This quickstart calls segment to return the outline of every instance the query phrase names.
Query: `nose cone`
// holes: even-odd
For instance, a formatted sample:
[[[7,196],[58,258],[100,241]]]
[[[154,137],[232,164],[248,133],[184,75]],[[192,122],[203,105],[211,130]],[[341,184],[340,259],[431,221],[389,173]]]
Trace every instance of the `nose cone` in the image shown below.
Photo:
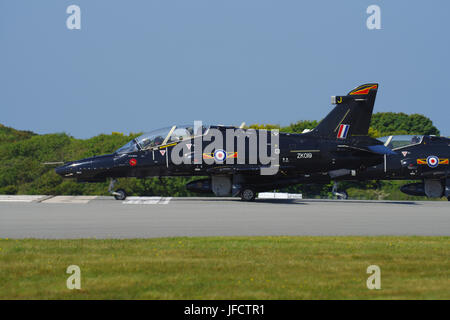
[[[71,171],[69,167],[69,165],[72,163],[67,163],[63,165],[56,168],[55,167],[55,172],[59,175],[63,177],[65,177],[71,175]]]
[[[97,156],[75,161],[69,162],[59,167],[55,168],[55,172],[59,175],[63,177],[69,178],[71,177],[79,179],[79,178],[94,177],[100,173],[112,168],[114,164],[113,155],[104,155],[100,156]]]

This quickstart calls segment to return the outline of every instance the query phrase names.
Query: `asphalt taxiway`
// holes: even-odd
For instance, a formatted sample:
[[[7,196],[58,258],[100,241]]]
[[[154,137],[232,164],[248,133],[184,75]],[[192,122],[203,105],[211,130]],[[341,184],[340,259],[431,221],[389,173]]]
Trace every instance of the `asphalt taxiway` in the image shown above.
[[[300,200],[258,200],[251,203],[243,202],[235,198],[181,198],[159,197],[130,197],[125,201],[118,201],[110,197],[82,196],[78,197],[66,196],[57,197],[41,196],[0,196],[0,238],[47,238],[51,239],[74,238],[140,238],[190,236],[247,236],[270,235],[432,235],[450,236],[450,203],[445,201],[425,201],[421,202],[405,201]]]

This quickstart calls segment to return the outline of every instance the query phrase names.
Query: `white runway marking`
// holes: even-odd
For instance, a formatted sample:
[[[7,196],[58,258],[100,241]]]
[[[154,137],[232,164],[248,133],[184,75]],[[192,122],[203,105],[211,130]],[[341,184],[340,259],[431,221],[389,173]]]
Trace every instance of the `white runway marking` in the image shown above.
[[[55,197],[42,201],[42,203],[72,203],[85,204],[97,198],[97,196],[55,196]]]
[[[260,192],[257,198],[260,199],[302,199],[302,194],[283,193],[277,192]]]
[[[31,202],[39,200],[45,197],[47,197],[43,195],[0,195],[0,202]]]
[[[172,198],[173,197],[129,197],[124,201],[121,203],[125,204],[168,204]]]

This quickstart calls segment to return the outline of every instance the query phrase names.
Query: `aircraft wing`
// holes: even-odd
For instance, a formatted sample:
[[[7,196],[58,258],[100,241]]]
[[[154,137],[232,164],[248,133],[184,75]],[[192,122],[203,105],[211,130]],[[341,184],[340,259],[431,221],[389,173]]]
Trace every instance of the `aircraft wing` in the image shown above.
[[[241,173],[254,174],[258,174],[262,167],[263,168],[267,168],[270,166],[264,165],[244,165],[240,166],[234,165],[236,166],[218,166],[210,168],[207,171],[208,174],[226,174]],[[280,171],[284,170],[288,170],[294,168],[294,166],[290,166],[280,165],[279,168]]]
[[[338,145],[338,151],[355,151],[373,154],[385,155],[383,154],[389,155],[398,154],[395,152],[383,145],[363,146],[359,147],[347,145]]]

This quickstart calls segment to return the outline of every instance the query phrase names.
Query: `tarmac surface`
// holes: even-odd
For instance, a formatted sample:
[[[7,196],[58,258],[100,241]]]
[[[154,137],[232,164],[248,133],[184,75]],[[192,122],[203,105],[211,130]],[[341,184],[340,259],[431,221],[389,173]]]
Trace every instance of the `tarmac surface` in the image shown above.
[[[242,236],[277,235],[417,235],[450,236],[450,203],[446,201],[368,201],[346,200],[299,200],[259,199],[251,203],[241,201],[235,198],[181,198],[159,197],[130,197],[123,201],[118,201],[110,197],[82,196],[0,196],[0,238],[47,238],[51,239],[84,238],[142,238],[188,236]]]

